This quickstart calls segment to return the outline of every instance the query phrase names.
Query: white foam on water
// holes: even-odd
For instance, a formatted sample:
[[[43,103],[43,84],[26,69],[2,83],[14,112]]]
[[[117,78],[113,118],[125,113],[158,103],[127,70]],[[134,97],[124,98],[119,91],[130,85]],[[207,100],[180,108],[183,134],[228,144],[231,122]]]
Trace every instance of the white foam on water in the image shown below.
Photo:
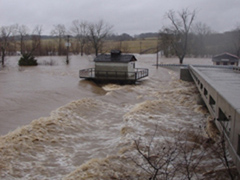
[[[195,147],[194,151],[187,153],[196,156],[203,151],[207,151],[201,164],[196,172],[198,176],[203,178],[203,174],[207,172],[209,167],[223,168],[219,161],[210,150],[208,150],[199,140],[208,138],[203,127],[207,125],[208,117],[209,116],[202,106],[197,105],[196,98],[198,94],[197,89],[193,83],[185,82],[178,80],[176,73],[165,69],[160,68],[157,70],[153,70],[153,75],[149,77],[147,81],[143,81],[136,85],[115,85],[111,84],[100,87],[90,83],[85,82],[80,84],[87,90],[97,91],[102,93],[96,93],[90,97],[82,97],[54,110],[49,116],[40,118],[5,135],[0,137],[0,179],[95,179],[149,179],[149,175],[145,173],[142,169],[137,167],[133,160],[139,160],[139,164],[144,161],[136,150],[135,141],[141,142],[140,146],[145,154],[148,144],[153,148],[151,158],[157,158],[157,156],[167,150],[171,150],[177,144],[187,147],[186,151],[191,147]],[[212,126],[208,125],[208,129],[212,132],[212,137],[217,136]],[[59,75],[68,76],[74,76],[74,73],[70,71]],[[52,72],[53,77],[61,72],[59,72]],[[179,171],[176,177],[183,177]],[[178,148],[176,152],[180,154],[182,150]],[[48,67],[44,69],[48,72]],[[173,168],[173,165],[168,168]],[[140,59],[144,57],[139,56]]]

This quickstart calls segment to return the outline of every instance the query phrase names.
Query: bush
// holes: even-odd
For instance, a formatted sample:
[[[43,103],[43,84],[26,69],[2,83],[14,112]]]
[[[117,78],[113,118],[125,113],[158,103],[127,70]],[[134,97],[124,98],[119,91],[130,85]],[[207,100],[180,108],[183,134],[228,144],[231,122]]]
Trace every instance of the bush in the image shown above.
[[[30,54],[23,54],[18,63],[20,67],[21,66],[37,66],[38,65],[37,61],[34,56],[33,56]]]

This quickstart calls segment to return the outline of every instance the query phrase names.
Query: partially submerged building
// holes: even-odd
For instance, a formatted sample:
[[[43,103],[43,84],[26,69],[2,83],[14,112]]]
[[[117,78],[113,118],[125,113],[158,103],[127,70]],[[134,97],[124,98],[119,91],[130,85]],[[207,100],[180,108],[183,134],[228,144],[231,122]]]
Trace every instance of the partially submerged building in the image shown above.
[[[92,68],[80,70],[79,75],[80,78],[91,79],[97,81],[103,81],[107,82],[111,81],[125,83],[134,83],[138,80],[140,79],[148,76],[148,69],[140,68],[135,68],[135,63],[137,60],[135,56],[133,55],[126,54],[122,54],[121,51],[117,50],[112,50],[110,54],[102,54],[98,56],[94,59],[95,64],[95,68]]]
[[[239,57],[235,55],[228,53],[225,53],[217,55],[212,58],[213,64],[214,65],[227,65],[238,66],[239,62]]]

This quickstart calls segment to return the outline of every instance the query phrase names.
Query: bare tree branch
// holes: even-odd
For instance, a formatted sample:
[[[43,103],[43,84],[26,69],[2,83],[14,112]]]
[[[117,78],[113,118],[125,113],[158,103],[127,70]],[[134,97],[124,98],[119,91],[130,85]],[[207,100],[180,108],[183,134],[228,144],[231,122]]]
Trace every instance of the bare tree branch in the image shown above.
[[[32,35],[32,48],[30,53],[28,54],[32,55],[33,55],[33,54],[36,50],[37,49],[41,46],[41,39],[42,27],[41,25],[37,25],[33,30]],[[41,54],[39,51],[39,55]]]
[[[64,25],[62,24],[57,24],[59,25],[54,25],[54,28],[51,32],[51,34],[58,37],[58,54],[61,55],[63,54],[63,48],[62,41],[66,34],[66,29]]]
[[[112,28],[113,27],[108,25],[102,20],[95,24],[89,24],[88,27],[88,36],[87,34],[88,39],[92,45],[95,51],[95,55],[97,56],[100,50],[103,46],[103,42],[106,37],[110,34]]]
[[[1,52],[1,58],[2,66],[3,68],[5,64],[5,60],[6,52],[10,45],[10,43],[13,37],[11,37],[15,34],[16,30],[16,27],[18,26],[14,25],[10,25],[12,26],[4,26],[0,28],[0,36]]]
[[[77,41],[80,45],[81,57],[83,54],[84,49],[86,42],[87,44],[87,29],[88,23],[86,22],[81,22],[78,20],[74,20],[72,23],[71,31],[74,37],[75,36],[77,40]]]
[[[24,42],[24,38],[26,37],[29,32],[29,30],[27,26],[23,25],[17,25],[17,33],[19,34],[20,38],[20,50],[21,54],[23,54],[25,50],[24,47],[25,49],[24,45],[25,46]]]
[[[173,27],[165,28],[164,32],[171,35],[172,36],[171,41],[172,48],[174,49],[175,53],[179,59],[180,64],[184,63],[183,62],[183,60],[187,52],[188,37],[190,29],[195,18],[196,14],[196,12],[194,11],[190,12],[188,9],[184,9],[180,12],[178,12],[178,16],[176,16],[175,12],[172,10],[169,11],[166,15],[166,16],[170,21]]]

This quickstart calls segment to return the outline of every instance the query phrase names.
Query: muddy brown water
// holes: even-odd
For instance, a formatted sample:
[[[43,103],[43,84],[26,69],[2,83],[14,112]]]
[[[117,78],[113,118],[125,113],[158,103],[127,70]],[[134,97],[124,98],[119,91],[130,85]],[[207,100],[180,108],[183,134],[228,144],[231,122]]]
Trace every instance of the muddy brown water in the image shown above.
[[[132,151],[132,143],[134,139],[149,137],[153,134],[156,126],[161,128],[161,136],[171,138],[175,136],[179,129],[192,131],[205,123],[208,115],[197,102],[196,97],[198,93],[193,83],[179,81],[179,71],[152,66],[156,63],[156,55],[136,55],[137,61],[136,68],[149,68],[149,77],[143,79],[134,85],[125,85],[109,84],[101,85],[78,78],[79,69],[94,67],[93,56],[71,56],[69,65],[65,65],[65,57],[38,57],[39,67],[17,67],[18,57],[8,57],[5,68],[0,70],[0,157],[0,179],[101,179],[120,178],[129,171],[124,169],[131,169],[132,164],[124,162],[125,152]],[[211,59],[195,59],[187,58],[184,63],[197,64],[211,64]],[[170,59],[160,58],[160,63],[179,63],[175,58]],[[214,159],[210,162],[206,157],[205,167],[214,165],[218,162]],[[136,171],[129,179],[139,179],[140,171]],[[52,62],[51,66],[46,62]]]

